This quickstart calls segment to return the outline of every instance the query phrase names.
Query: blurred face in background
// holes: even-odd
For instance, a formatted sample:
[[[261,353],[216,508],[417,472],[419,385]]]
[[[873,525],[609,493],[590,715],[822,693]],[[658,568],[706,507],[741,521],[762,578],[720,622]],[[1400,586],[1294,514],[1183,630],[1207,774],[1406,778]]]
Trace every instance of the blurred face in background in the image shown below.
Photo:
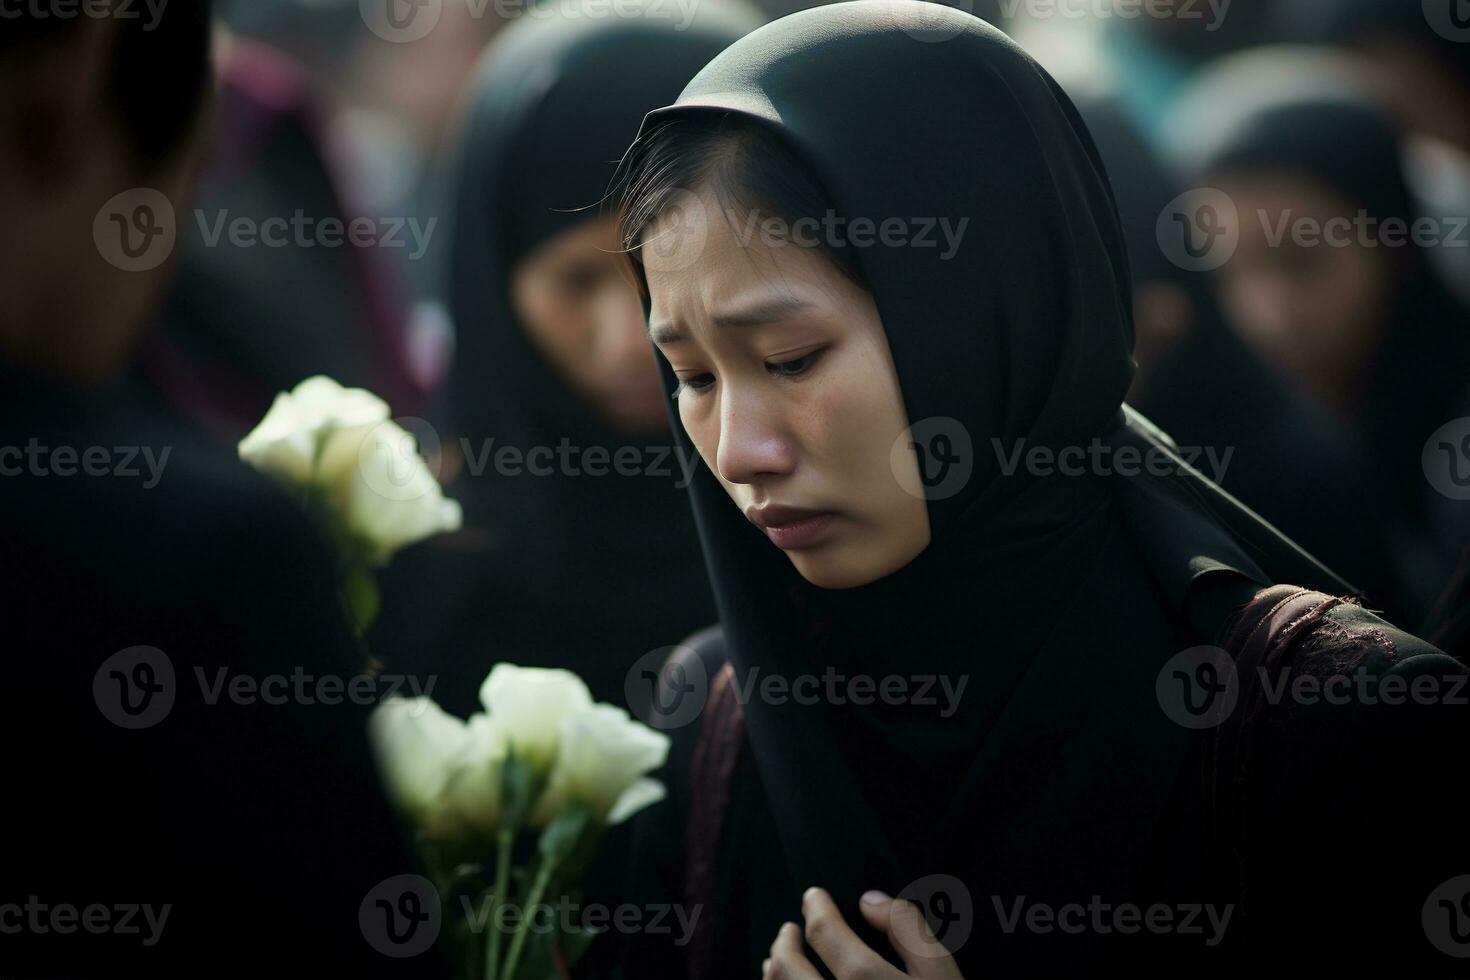
[[[5,214],[5,235],[0,237],[0,262],[6,281],[0,292],[0,357],[34,372],[84,387],[107,383],[125,370],[153,315],[173,265],[171,251],[150,268],[132,272],[120,267],[123,243],[142,248],[157,240],[170,218],[157,207],[159,193],[173,207],[175,228],[183,226],[187,196],[201,160],[206,137],[207,97],[202,90],[182,93],[199,99],[188,118],[180,119],[181,134],[167,147],[145,146],[119,106],[120,92],[113,75],[123,36],[117,19],[81,18],[73,25],[33,44],[18,44],[0,57],[0,214]],[[117,198],[139,187],[150,190],[150,198]],[[193,58],[203,58],[203,38]]]
[[[392,43],[363,30],[338,86],[345,99],[378,108],[408,129],[420,153],[431,153],[450,126],[461,94],[487,44],[506,22],[494,4],[477,4],[474,11],[465,0],[451,0],[440,7],[439,19],[428,35],[412,43]]]
[[[1385,336],[1394,287],[1394,249],[1364,240],[1358,231],[1358,208],[1318,183],[1289,174],[1225,174],[1213,182],[1234,200],[1240,225],[1239,249],[1219,271],[1223,303],[1233,327],[1264,361],[1280,371],[1323,407],[1340,414],[1350,414],[1360,381]],[[1338,218],[1331,240],[1323,231]],[[1296,227],[1313,234],[1296,235]],[[1344,230],[1341,219],[1351,222]]]
[[[530,340],[556,373],[604,422],[632,436],[665,432],[668,423],[654,354],[649,346],[640,298],[624,274],[615,217],[601,216],[585,221],[544,242],[518,263],[512,273],[511,296],[514,309]]]

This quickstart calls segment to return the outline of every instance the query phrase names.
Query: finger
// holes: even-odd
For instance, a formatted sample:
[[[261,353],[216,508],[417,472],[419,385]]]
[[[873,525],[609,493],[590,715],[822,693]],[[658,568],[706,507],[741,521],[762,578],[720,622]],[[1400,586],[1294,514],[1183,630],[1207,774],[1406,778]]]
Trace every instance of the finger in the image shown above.
[[[795,923],[788,922],[781,927],[771,948],[769,958],[762,964],[762,980],[821,980],[820,976],[807,958],[802,946],[801,931]]]
[[[840,980],[851,977],[895,977],[900,976],[885,960],[864,943],[847,924],[830,895],[821,888],[809,888],[803,897],[803,914],[806,922],[805,935],[807,941],[832,973]]]
[[[906,972],[917,980],[962,980],[961,974],[951,954],[935,936],[918,907],[907,901],[893,899],[881,892],[871,891],[864,894],[860,901],[860,912],[870,925],[884,933],[905,964]]]

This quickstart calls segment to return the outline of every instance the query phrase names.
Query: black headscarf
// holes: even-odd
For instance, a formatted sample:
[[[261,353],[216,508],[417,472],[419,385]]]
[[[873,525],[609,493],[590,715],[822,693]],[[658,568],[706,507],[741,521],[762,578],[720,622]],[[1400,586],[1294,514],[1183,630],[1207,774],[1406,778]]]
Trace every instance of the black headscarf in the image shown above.
[[[820,675],[830,666],[847,675],[967,678],[967,687],[952,718],[920,705],[868,707],[754,698],[745,705],[748,739],[776,822],[792,892],[761,897],[776,917],[795,918],[802,888],[827,886],[854,920],[857,896],[868,887],[896,892],[922,875],[947,873],[989,893],[1057,897],[1126,891],[1141,858],[1125,846],[1157,812],[1187,740],[1159,718],[1153,683],[1159,667],[1197,634],[1212,642],[1227,610],[1204,599],[1221,578],[1248,589],[1277,577],[1347,591],[1330,573],[1198,475],[1132,479],[1003,475],[997,448],[1091,446],[1167,451],[1150,424],[1119,409],[1133,374],[1129,272],[1122,232],[1101,162],[1072,104],[1050,77],[1001,32],[962,12],[910,0],[853,0],[789,15],[734,44],[697,75],[673,106],[649,114],[642,131],[689,113],[734,113],[784,139],[812,170],[842,216],[970,219],[958,251],[876,244],[855,252],[883,320],[910,422],[954,418],[970,437],[972,472],[961,493],[927,501],[933,542],[915,561],[880,581],[841,593],[813,588],[740,512],[705,468],[690,488],[735,675]],[[1137,785],[1121,806],[1100,810],[1087,804],[1101,786]],[[692,445],[675,416],[676,438]],[[636,168],[640,143],[624,162]]]
[[[458,335],[451,378],[449,431],[467,442],[470,469],[449,488],[465,507],[466,533],[434,542],[396,574],[420,595],[420,602],[396,601],[410,621],[384,626],[383,649],[443,658],[442,701],[460,712],[475,710],[477,685],[494,660],[577,669],[599,699],[623,703],[625,674],[641,654],[675,642],[710,619],[711,601],[684,493],[683,473],[666,434],[641,438],[622,434],[599,420],[535,349],[512,308],[509,291],[514,264],[547,239],[594,216],[630,134],[648,109],[668,102],[707,59],[760,21],[748,7],[734,2],[702,5],[693,22],[683,26],[670,4],[643,18],[528,15],[497,38],[471,86],[463,131],[453,164],[450,203],[441,210],[453,223],[446,296]],[[578,452],[548,476],[499,471],[493,453],[504,447],[559,449],[564,443]],[[607,464],[601,477],[584,472],[589,447],[603,447],[611,460],[626,446],[637,451],[639,473],[626,476]]]
[[[1394,294],[1378,352],[1365,367],[1348,435],[1355,467],[1373,510],[1395,547],[1404,609],[1416,623],[1442,586],[1463,542],[1434,541],[1429,503],[1432,490],[1424,479],[1420,452],[1432,432],[1469,408],[1466,365],[1470,363],[1470,316],[1440,278],[1426,251],[1409,236],[1401,246],[1379,249],[1394,265]],[[1380,222],[1397,218],[1410,230],[1422,215],[1404,172],[1402,133],[1390,115],[1365,99],[1306,97],[1286,93],[1277,101],[1259,108],[1223,139],[1205,165],[1206,175],[1249,172],[1298,174],[1320,184]],[[1447,236],[1453,229],[1439,225]]]

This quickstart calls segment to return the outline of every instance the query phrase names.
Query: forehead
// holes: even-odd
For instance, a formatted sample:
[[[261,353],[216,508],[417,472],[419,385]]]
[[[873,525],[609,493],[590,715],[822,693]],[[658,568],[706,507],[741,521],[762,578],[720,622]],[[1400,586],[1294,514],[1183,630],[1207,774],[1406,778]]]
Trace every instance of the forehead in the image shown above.
[[[652,305],[651,325],[699,322],[756,292],[768,296],[797,296],[813,302],[841,301],[847,281],[819,250],[786,241],[786,222],[735,203],[721,201],[711,191],[695,194],[680,190],[642,235],[641,255]]]

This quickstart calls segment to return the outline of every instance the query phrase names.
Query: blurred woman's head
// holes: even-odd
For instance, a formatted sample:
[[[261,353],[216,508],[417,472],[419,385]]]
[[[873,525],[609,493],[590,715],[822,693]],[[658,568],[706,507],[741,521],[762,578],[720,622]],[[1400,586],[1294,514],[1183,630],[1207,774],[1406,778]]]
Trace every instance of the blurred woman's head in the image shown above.
[[[691,24],[678,24],[664,7],[652,4],[641,18],[589,10],[584,16],[528,16],[507,28],[489,49],[471,90],[458,156],[458,175],[452,208],[456,223],[448,293],[458,339],[452,394],[460,426],[544,430],[550,435],[606,439],[653,436],[667,431],[667,415],[636,295],[622,274],[615,222],[598,209],[630,132],[647,111],[669,101],[702,64],[758,21],[753,12],[739,3],[707,4]]]
[[[1402,168],[1399,133],[1390,117],[1363,100],[1285,99],[1254,114],[1219,146],[1205,168],[1207,183],[1225,193],[1235,207],[1225,217],[1240,237],[1234,254],[1218,272],[1222,298],[1232,324],[1263,359],[1300,384],[1315,401],[1340,414],[1353,415],[1378,352],[1393,329],[1401,292],[1411,277],[1426,274],[1415,240],[1415,209]]]
[[[210,94],[210,4],[199,0],[162,11],[136,11],[134,18],[48,15],[34,5],[4,19],[0,40],[0,211],[6,215],[5,243],[0,246],[0,263],[6,270],[6,287],[0,291],[0,352],[43,372],[86,383],[106,381],[124,369],[165,283],[176,223],[168,210],[181,211],[203,145],[204,113]]]

